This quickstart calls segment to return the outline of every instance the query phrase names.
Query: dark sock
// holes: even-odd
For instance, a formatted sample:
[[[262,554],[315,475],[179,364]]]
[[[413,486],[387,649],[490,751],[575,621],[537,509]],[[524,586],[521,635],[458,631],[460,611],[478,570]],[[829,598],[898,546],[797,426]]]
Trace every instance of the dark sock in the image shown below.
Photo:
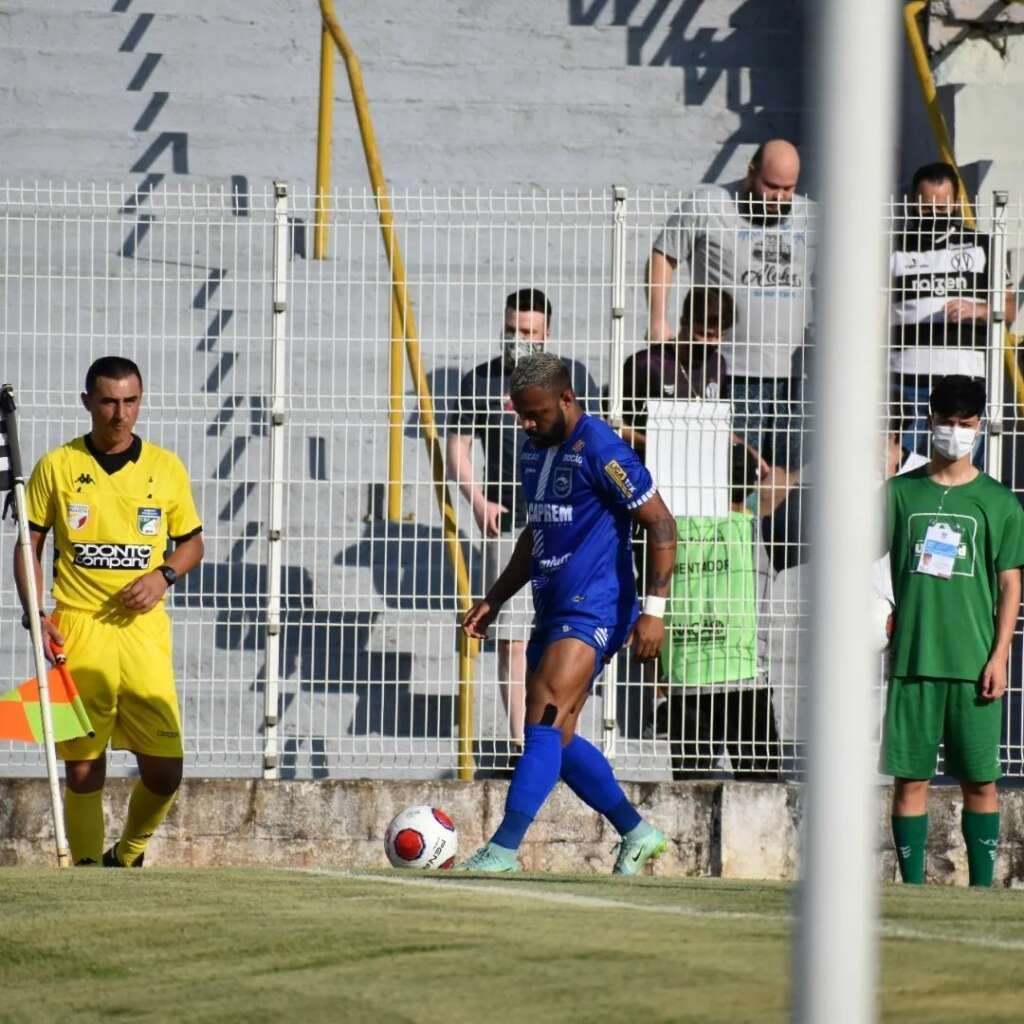
[[[612,767],[602,753],[591,742],[576,734],[571,741],[562,751],[561,778],[583,802],[607,818],[620,834],[625,834],[641,823],[642,818],[631,803],[615,778]]]
[[[906,884],[923,884],[925,879],[925,855],[928,827],[928,814],[915,816],[901,816],[893,815],[891,819],[892,830],[902,881]]]
[[[973,812],[965,809],[962,813],[962,830],[966,845],[968,862],[970,886],[992,886],[995,860],[997,855],[1000,817],[999,812]]]
[[[561,731],[555,727],[539,725],[526,725],[523,752],[516,765],[509,787],[503,821],[492,837],[491,842],[507,850],[517,850],[528,828],[558,780],[562,760]]]

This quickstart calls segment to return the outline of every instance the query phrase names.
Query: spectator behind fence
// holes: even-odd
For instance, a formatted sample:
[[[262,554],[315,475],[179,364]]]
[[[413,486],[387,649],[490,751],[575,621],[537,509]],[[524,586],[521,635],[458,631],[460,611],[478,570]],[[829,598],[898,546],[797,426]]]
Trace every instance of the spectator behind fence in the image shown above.
[[[773,465],[793,468],[799,465],[799,409],[791,402],[790,357],[801,343],[811,315],[809,286],[814,263],[814,203],[795,194],[801,164],[794,145],[778,138],[758,146],[743,180],[731,186],[702,186],[687,197],[654,242],[647,268],[650,341],[663,342],[669,339],[668,295],[676,265],[685,260],[693,288],[721,287],[731,289],[736,305],[736,324],[723,343],[723,353],[730,372],[735,429]]]
[[[914,173],[906,217],[896,234],[890,259],[891,286],[892,368],[902,405],[901,413],[912,421],[904,442],[914,450],[927,455],[930,435],[928,398],[935,380],[949,374],[961,374],[985,382],[992,290],[1000,284],[993,279],[990,236],[964,225],[958,197],[958,181],[955,169],[947,163],[933,163],[921,167]],[[1007,323],[1015,317],[1015,296],[1007,292]]]
[[[661,662],[669,697],[658,705],[655,718],[655,735],[669,733],[673,779],[681,780],[701,777],[714,770],[722,753],[726,752],[736,779],[778,779],[781,754],[770,692],[758,662],[757,613],[758,572],[753,518],[745,503],[761,474],[760,461],[743,443],[731,445],[730,514],[726,517],[678,517],[679,544],[666,623],[668,637]]]
[[[997,853],[999,821],[996,781],[1001,775],[1002,698],[1007,688],[1008,658],[1022,598],[1020,568],[1024,563],[1024,513],[1017,495],[970,464],[985,405],[985,389],[978,379],[955,374],[939,379],[931,395],[932,458],[926,466],[888,480],[885,537],[891,560],[895,607],[881,769],[895,778],[891,825],[903,882],[924,883],[928,789],[942,742],[945,772],[958,780],[963,792],[962,824],[971,885],[990,886]]]
[[[722,338],[734,325],[734,304],[730,292],[717,288],[690,289],[684,299],[678,337],[674,341],[656,342],[627,358],[623,368],[623,438],[644,458],[646,450],[647,400],[652,399],[716,399],[729,397],[728,371],[718,347]]]
[[[549,337],[552,315],[552,303],[539,288],[523,288],[507,296],[504,313],[502,353],[472,369],[461,381],[457,413],[449,427],[447,441],[447,470],[470,505],[483,540],[483,592],[487,592],[511,556],[519,532],[526,526],[526,515],[516,470],[520,450],[526,439],[511,402],[508,379],[518,359],[542,351]],[[497,640],[498,674],[512,742],[520,748],[523,740],[525,668],[525,642],[534,617],[528,591],[524,589],[504,606],[492,629]],[[581,362],[565,359],[576,395],[583,406],[593,412],[599,408],[599,390]],[[484,453],[482,483],[477,482],[472,456],[473,439],[479,439]]]

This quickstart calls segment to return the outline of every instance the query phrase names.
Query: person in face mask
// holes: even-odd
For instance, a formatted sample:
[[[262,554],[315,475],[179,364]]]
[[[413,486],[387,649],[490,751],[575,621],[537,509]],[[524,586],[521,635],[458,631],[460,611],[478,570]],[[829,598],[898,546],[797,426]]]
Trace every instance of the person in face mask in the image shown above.
[[[553,311],[549,298],[538,288],[523,288],[508,294],[504,307],[500,354],[476,366],[461,381],[456,413],[448,424],[447,449],[447,472],[469,503],[482,538],[483,588],[489,589],[512,553],[517,532],[526,525],[525,508],[517,475],[517,458],[526,438],[519,429],[510,396],[510,379],[515,366],[528,356],[544,351],[549,338]],[[493,629],[497,642],[497,672],[501,695],[508,715],[510,737],[516,750],[523,742],[525,643],[533,618],[528,596],[525,591],[506,603]],[[574,390],[591,413],[599,410],[600,397],[596,383],[579,361],[565,359]],[[474,441],[478,439],[484,453],[480,480],[473,459]],[[477,760],[483,768],[491,766],[483,756]],[[506,760],[498,770],[508,771]]]
[[[986,400],[984,385],[974,377],[951,375],[939,379],[930,395],[932,454],[927,465],[887,480],[886,542],[890,557],[895,608],[881,770],[895,777],[892,827],[902,881],[918,885],[924,882],[928,788],[942,740],[945,773],[959,780],[963,793],[963,827],[971,885],[991,886],[999,836],[999,814],[995,781],[1002,775],[999,759],[1003,697],[1007,688],[1007,663],[1021,599],[1020,567],[1024,564],[1024,510],[1014,492],[971,465]]]

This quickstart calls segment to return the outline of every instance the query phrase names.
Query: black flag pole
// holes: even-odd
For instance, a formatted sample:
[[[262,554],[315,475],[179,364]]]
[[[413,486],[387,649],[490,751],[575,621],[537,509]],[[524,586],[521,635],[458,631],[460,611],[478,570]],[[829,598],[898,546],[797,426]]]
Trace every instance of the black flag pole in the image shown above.
[[[43,648],[42,627],[34,561],[32,557],[25,493],[26,484],[17,429],[16,404],[12,385],[6,383],[0,390],[0,491],[9,490],[13,497],[18,536],[17,544],[25,583],[25,594],[39,693],[39,702],[58,867],[69,867],[71,863],[66,839],[54,740],[54,733],[48,681],[48,667]]]

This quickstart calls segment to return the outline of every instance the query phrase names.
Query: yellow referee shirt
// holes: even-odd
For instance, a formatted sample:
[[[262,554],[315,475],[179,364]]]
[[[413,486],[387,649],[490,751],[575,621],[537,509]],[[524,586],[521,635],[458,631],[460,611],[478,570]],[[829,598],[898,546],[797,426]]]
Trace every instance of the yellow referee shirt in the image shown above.
[[[93,453],[86,437],[79,437],[44,455],[36,465],[27,488],[28,521],[35,530],[54,530],[55,551],[53,595],[59,607],[82,612],[98,612],[108,607],[112,598],[135,578],[162,565],[171,541],[181,542],[202,530],[185,467],[174,453],[135,437],[118,471],[109,474],[100,462],[119,457]]]

